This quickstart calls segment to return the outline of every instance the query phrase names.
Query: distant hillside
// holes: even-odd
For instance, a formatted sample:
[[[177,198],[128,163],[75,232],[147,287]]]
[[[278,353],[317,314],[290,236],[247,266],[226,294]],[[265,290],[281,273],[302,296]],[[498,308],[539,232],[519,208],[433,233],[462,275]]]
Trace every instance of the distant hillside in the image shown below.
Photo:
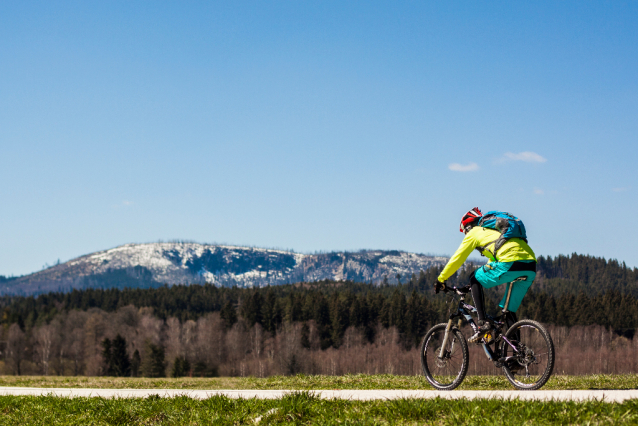
[[[222,286],[257,287],[298,282],[309,282],[321,280],[348,280],[378,284],[382,282],[398,283],[397,275],[407,278],[431,267],[444,265],[448,258],[423,255],[398,251],[382,251],[336,252],[310,255],[278,250],[233,246],[190,243],[150,243],[146,244],[128,244],[108,250],[86,255],[26,276],[0,280],[0,295],[31,295],[52,292],[67,292],[73,289],[105,288],[154,288],[164,285],[206,283]]]
[[[555,295],[567,293],[572,294],[584,293],[591,296],[613,291],[638,297],[638,269],[627,267],[625,263],[612,259],[608,259],[573,253],[571,256],[560,255],[553,258],[541,256],[538,259],[538,275],[532,288],[536,292],[540,291]]]

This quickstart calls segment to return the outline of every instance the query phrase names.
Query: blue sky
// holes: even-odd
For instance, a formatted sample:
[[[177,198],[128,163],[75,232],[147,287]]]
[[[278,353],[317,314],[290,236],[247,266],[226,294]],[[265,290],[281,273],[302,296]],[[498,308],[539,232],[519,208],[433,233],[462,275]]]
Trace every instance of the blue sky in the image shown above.
[[[636,216],[638,136],[638,2],[244,2],[74,2],[0,2],[0,275],[19,275],[39,270],[45,265],[126,243],[179,239],[294,249],[301,252],[370,248],[392,249],[451,255],[462,239],[457,227],[461,215],[472,207],[510,211],[524,220],[535,252],[546,255],[581,253],[617,259],[638,267],[633,220]]]

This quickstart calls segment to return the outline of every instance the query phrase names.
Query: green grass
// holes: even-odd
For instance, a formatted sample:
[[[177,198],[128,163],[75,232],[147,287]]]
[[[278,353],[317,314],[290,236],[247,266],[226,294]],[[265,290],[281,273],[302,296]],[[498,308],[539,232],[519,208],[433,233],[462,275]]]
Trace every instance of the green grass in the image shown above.
[[[311,376],[299,375],[263,378],[190,378],[168,379],[89,377],[0,376],[0,386],[59,387],[182,389],[293,389],[301,391],[277,400],[232,399],[218,395],[204,401],[184,397],[168,398],[152,397],[141,399],[74,398],[10,396],[0,396],[0,425],[182,425],[254,425],[259,418],[259,425],[283,424],[357,424],[370,425],[403,424],[409,425],[434,424],[438,425],[483,424],[505,425],[524,424],[638,424],[638,400],[627,401],[621,404],[598,402],[546,402],[492,399],[488,400],[403,399],[390,401],[363,401],[321,400],[304,391],[308,389],[431,389],[422,377],[382,375]],[[546,384],[545,389],[638,389],[638,375],[593,375],[589,376],[555,376]],[[468,376],[460,389],[513,389],[503,376]]]
[[[300,390],[323,389],[433,389],[422,376],[366,375],[322,376],[298,375],[294,376],[274,376],[266,378],[240,378],[236,377],[208,378],[164,378],[160,379],[140,378],[31,376],[0,376],[0,386],[67,388],[124,388],[147,389],[287,389]],[[553,376],[543,389],[638,389],[638,375],[588,375],[586,376]],[[468,376],[458,389],[473,390],[509,390],[514,389],[504,376]]]
[[[76,398],[0,396],[0,424],[5,425],[192,425],[271,425],[284,423],[294,425],[320,424],[371,425],[402,424],[408,425],[425,424],[444,425],[477,424],[509,425],[528,424],[638,424],[638,401],[633,400],[620,404],[597,402],[542,402],[511,400],[446,400],[442,399],[418,400],[404,399],[388,401],[364,401],[320,400],[304,391],[276,400],[234,399],[218,396],[205,400],[195,400],[187,397],[131,399]]]

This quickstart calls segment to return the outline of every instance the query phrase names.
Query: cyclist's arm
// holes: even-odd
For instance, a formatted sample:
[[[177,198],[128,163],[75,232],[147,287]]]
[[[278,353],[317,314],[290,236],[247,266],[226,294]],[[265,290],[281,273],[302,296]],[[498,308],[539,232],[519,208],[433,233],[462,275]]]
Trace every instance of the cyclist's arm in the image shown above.
[[[465,236],[460,246],[448,262],[438,278],[438,281],[443,282],[450,278],[463,264],[475,248],[479,245],[479,241],[476,237],[476,232],[480,227],[476,227],[469,231]]]

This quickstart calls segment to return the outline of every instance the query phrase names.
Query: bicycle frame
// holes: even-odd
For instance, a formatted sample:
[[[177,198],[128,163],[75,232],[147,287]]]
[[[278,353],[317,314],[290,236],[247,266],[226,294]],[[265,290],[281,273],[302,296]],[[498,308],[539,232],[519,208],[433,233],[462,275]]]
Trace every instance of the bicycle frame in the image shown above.
[[[518,348],[501,333],[502,328],[505,324],[505,317],[508,312],[508,307],[512,291],[513,284],[518,281],[522,281],[528,279],[525,277],[520,277],[508,284],[508,290],[505,304],[501,315],[495,318],[491,318],[495,326],[495,338],[487,342],[483,338],[482,346],[488,359],[495,363],[495,366],[499,368],[509,359],[501,359],[497,344],[501,339],[507,343],[515,353],[519,353]],[[475,334],[479,330],[471,314],[478,312],[474,306],[465,303],[465,296],[470,290],[453,287],[451,289],[456,295],[460,296],[458,299],[458,306],[456,311],[451,313],[446,327],[442,345],[438,357],[442,359],[445,355],[444,351],[447,346],[449,336],[449,332],[454,326],[455,319],[459,318],[455,328],[460,329],[464,320],[469,324]],[[494,351],[489,347],[494,342]]]

